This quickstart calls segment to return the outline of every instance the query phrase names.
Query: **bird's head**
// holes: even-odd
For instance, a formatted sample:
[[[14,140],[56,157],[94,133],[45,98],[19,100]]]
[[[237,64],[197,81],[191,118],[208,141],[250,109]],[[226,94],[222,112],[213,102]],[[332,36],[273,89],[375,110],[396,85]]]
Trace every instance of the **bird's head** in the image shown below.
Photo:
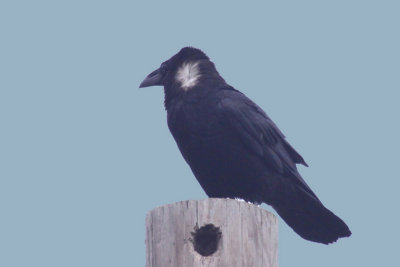
[[[139,86],[139,88],[153,86],[164,86],[166,96],[188,91],[200,85],[203,87],[207,86],[211,86],[215,83],[226,83],[218,73],[213,63],[204,52],[199,49],[190,47],[183,48],[176,54],[166,61],[162,63],[160,67],[148,75]]]

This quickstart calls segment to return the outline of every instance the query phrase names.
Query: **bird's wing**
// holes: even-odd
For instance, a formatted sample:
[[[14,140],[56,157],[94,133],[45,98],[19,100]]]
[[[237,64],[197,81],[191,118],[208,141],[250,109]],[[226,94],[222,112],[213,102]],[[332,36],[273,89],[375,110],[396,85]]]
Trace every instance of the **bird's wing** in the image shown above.
[[[229,87],[228,90],[219,90],[219,101],[217,105],[217,112],[221,122],[228,124],[232,131],[239,136],[239,138],[248,149],[252,152],[263,158],[268,166],[280,174],[293,177],[301,184],[311,191],[298,172],[295,164],[298,163],[308,166],[300,154],[295,151],[285,139],[285,137],[272,120],[267,115],[264,111],[242,93]]]

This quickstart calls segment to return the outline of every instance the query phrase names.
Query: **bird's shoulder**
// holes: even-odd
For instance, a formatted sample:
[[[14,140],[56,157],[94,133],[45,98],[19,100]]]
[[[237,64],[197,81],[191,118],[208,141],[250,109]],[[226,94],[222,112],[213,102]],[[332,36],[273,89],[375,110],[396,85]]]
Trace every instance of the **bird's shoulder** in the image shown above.
[[[273,144],[286,137],[283,134],[266,113],[255,103],[240,91],[231,87],[224,89],[218,91],[218,102],[216,106],[217,112],[221,114],[225,120],[229,120],[232,124],[240,125],[249,132],[255,133],[257,132],[263,135],[263,138],[267,138],[268,143]]]
[[[243,141],[250,149],[259,155],[264,157],[267,155],[273,160],[277,169],[281,170],[286,166],[295,171],[296,162],[308,166],[302,157],[286,140],[284,135],[277,126],[261,108],[242,93],[236,89],[230,88],[226,90],[221,90],[218,94],[220,95],[217,107],[217,114],[226,122],[230,125],[232,129]]]

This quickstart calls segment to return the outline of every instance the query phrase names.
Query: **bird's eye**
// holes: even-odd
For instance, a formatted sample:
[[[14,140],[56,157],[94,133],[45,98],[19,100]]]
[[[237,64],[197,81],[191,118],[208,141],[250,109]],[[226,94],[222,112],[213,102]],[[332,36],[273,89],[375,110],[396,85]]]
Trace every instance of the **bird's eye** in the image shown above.
[[[167,72],[168,66],[167,68],[167,64],[163,63],[162,65],[161,63],[160,70],[162,74],[163,72],[163,74]]]

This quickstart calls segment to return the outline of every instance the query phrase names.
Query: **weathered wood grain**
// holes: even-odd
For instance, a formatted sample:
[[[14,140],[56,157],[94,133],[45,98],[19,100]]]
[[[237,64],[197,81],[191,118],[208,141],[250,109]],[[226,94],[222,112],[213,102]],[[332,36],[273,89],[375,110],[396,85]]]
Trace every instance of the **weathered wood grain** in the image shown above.
[[[213,267],[217,266],[228,267],[277,267],[278,241],[278,226],[276,217],[269,212],[255,205],[230,199],[206,199],[197,201],[191,200],[174,203],[156,208],[149,212],[146,217],[146,267],[195,267],[202,266]],[[201,227],[208,223],[220,228],[222,234],[217,251],[209,256],[202,256],[194,250],[192,233],[196,227]]]

